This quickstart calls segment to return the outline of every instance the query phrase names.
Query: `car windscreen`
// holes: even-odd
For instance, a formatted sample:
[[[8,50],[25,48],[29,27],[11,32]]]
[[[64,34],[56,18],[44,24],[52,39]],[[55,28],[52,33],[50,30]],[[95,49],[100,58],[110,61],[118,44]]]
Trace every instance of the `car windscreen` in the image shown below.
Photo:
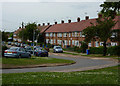
[[[56,49],[61,49],[61,47],[56,47]]]
[[[19,48],[15,47],[11,47],[10,50],[17,50]]]

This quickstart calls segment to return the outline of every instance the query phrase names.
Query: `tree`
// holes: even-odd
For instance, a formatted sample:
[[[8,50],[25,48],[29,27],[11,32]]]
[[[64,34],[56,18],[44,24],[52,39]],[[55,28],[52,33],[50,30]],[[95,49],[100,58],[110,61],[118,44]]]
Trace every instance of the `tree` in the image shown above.
[[[106,17],[110,17],[110,15],[113,19],[114,18],[116,14],[120,14],[120,1],[118,2],[106,2],[110,0],[105,0],[107,1],[103,3],[105,4],[101,4],[100,7],[104,8],[101,10],[101,13]]]
[[[108,45],[106,43],[109,38],[111,37],[112,33],[112,27],[116,24],[113,20],[112,18],[103,18],[105,19],[101,18],[103,19],[99,18],[96,20],[96,25],[93,25],[93,24],[85,29],[83,30],[83,34],[84,34],[86,38],[85,39],[86,42],[93,40],[96,38],[99,38],[99,40],[105,42],[103,43],[104,49],[103,57],[104,56],[106,56],[107,49],[106,45]]]
[[[33,41],[33,37],[35,41],[35,38],[36,40],[39,33],[39,30],[37,30],[37,26],[35,22],[33,23],[29,23],[27,24],[25,29],[22,29],[19,33],[19,37],[24,41],[28,39],[29,40]]]
[[[2,34],[2,41],[8,41],[8,34],[7,33],[3,31]]]

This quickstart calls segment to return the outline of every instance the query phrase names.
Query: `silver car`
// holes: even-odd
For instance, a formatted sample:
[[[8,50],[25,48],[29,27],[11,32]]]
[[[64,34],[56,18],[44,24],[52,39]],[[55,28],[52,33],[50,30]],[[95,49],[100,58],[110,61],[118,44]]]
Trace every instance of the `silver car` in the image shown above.
[[[4,55],[6,57],[15,57],[20,58],[25,57],[30,58],[31,56],[32,55],[28,52],[26,52],[24,48],[18,47],[12,47],[9,49],[5,50]]]
[[[61,46],[54,46],[53,51],[54,53],[61,52],[62,54],[63,50],[61,47]]]

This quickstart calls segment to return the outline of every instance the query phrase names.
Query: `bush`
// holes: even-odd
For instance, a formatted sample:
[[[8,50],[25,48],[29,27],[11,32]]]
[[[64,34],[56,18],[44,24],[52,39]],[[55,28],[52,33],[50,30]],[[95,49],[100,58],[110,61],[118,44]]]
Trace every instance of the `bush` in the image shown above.
[[[107,54],[114,55],[116,55],[120,56],[120,46],[111,46],[113,47],[108,47],[107,50]],[[91,47],[90,50],[90,54],[103,54],[103,48],[105,47]]]
[[[120,51],[120,46],[112,46],[114,47],[109,47],[107,50],[107,54],[114,55],[119,55]]]
[[[86,53],[86,49],[88,49],[88,45],[86,43],[82,42],[81,45],[80,50],[82,53]]]
[[[8,49],[7,46],[2,46],[2,56],[4,56],[4,51]]]
[[[90,54],[103,54],[103,47],[90,47]]]

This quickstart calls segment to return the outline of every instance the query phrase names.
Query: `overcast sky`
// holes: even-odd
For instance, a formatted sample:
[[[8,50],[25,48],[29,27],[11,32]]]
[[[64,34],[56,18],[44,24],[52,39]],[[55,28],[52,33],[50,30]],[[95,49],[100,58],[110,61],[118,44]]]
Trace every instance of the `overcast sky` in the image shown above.
[[[83,20],[85,19],[85,16],[90,16],[90,18],[97,18],[97,11],[101,11],[100,4],[102,4],[104,0],[99,1],[97,0],[82,0],[81,2],[77,0],[70,0],[66,1],[60,0],[52,0],[48,2],[48,0],[28,0],[23,0],[25,1],[21,0],[17,2],[16,2],[13,0],[10,1],[12,2],[7,2],[10,0],[5,0],[4,2],[0,3],[0,12],[2,8],[2,15],[0,13],[0,20],[2,20],[2,26],[0,26],[3,30],[11,32],[17,30],[19,26],[20,27],[22,22],[24,22],[26,25],[29,22],[36,22],[38,24],[39,22],[42,26],[42,22],[43,23],[47,24],[48,22],[53,25],[56,20],[59,24],[63,18],[66,24],[68,21],[68,19],[71,19],[72,22],[76,22],[77,17],[80,17],[82,21]]]

